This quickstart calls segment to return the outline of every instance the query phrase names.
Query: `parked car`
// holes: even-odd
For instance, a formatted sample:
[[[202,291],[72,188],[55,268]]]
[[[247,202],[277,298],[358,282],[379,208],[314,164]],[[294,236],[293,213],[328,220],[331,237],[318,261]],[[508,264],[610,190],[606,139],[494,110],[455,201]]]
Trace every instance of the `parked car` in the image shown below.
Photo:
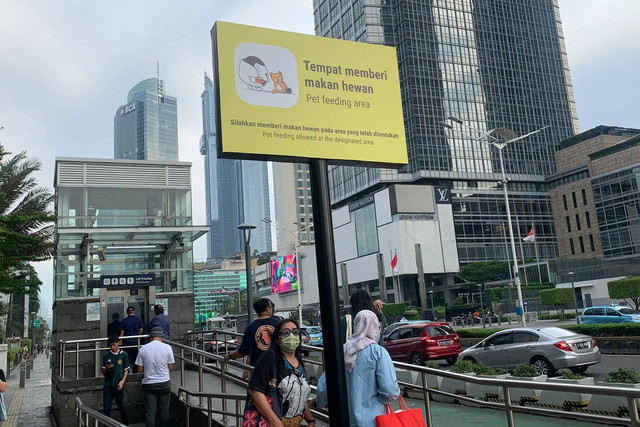
[[[384,339],[384,345],[393,360],[421,365],[427,360],[444,359],[451,364],[455,363],[461,350],[459,336],[447,323],[422,321],[398,326]]]
[[[627,306],[595,306],[584,309],[581,315],[582,322],[586,324],[593,323],[617,323],[640,322],[640,312],[637,311]]]
[[[323,345],[323,337],[321,328],[317,326],[309,326],[305,327],[305,328],[308,333],[309,333],[311,341],[311,345],[313,346],[317,346],[322,347]]]
[[[600,351],[595,341],[591,336],[579,334],[557,327],[537,328],[528,327],[524,328],[515,328],[498,332],[488,337],[477,344],[463,351],[460,355],[462,359],[477,363],[482,363],[488,366],[512,369],[520,365],[527,364],[534,365],[540,375],[551,375],[558,369],[568,368],[575,373],[584,373],[589,366],[599,363],[601,359]]]
[[[236,350],[239,346],[238,342],[239,342],[238,338],[234,336],[221,334],[205,333],[203,337],[204,343],[204,350],[216,354],[224,354]]]
[[[308,332],[306,327],[302,327],[301,329],[300,327],[300,332],[301,344],[303,345],[310,346],[311,344],[311,338],[309,332]],[[302,349],[301,352],[305,357],[310,355],[308,350],[306,350]]]
[[[403,321],[395,322],[387,326],[382,333],[382,335],[383,339],[384,339],[389,336],[390,333],[398,327],[401,326],[409,324],[420,323],[424,323],[429,321],[423,320],[415,320],[413,321]]]

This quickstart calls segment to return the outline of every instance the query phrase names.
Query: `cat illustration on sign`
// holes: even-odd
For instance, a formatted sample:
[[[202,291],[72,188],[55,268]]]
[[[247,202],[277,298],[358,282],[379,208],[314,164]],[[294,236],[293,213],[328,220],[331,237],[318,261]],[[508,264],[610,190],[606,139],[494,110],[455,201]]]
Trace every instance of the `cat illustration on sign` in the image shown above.
[[[241,81],[245,83],[249,89],[254,90],[261,91],[269,80],[269,73],[267,67],[261,59],[255,56],[248,56],[241,59],[238,70],[238,75]]]
[[[291,94],[292,92],[291,87],[290,89],[284,81],[282,73],[283,72],[279,71],[275,73],[270,73],[271,78],[273,82],[272,94],[278,93],[282,93]]]

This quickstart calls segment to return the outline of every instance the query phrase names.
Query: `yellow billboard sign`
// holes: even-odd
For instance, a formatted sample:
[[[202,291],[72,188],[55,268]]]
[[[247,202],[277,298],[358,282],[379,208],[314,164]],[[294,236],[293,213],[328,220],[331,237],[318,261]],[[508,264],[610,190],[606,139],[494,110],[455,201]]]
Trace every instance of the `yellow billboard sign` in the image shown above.
[[[212,30],[217,106],[218,153],[219,157],[303,161],[314,158],[343,163],[357,162],[391,166],[407,164],[407,154],[396,53],[394,48],[260,28],[222,22],[217,22]]]

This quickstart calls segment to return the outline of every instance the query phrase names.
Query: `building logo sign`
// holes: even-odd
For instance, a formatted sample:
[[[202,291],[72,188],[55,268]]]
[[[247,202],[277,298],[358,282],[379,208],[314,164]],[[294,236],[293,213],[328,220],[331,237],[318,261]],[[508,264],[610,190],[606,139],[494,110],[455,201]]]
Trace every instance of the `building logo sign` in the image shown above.
[[[127,114],[135,110],[136,104],[135,102],[134,102],[123,107],[120,111],[120,115],[122,116]]]
[[[100,275],[100,287],[105,288],[135,288],[146,287],[155,285],[155,273],[149,273],[147,274],[117,275]]]
[[[436,204],[451,204],[451,192],[450,187],[444,186],[436,186],[435,188],[434,186],[436,198]]]
[[[364,198],[350,204],[349,205],[349,211],[352,212],[370,204],[374,203],[374,196],[370,195],[365,197]]]

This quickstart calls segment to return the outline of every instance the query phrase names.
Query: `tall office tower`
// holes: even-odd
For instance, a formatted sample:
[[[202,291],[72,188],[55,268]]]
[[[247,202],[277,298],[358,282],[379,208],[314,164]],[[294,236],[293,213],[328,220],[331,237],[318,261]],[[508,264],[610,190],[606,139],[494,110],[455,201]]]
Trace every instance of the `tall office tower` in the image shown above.
[[[277,251],[279,255],[295,252],[296,247],[311,245],[315,243],[313,227],[313,220],[309,171],[309,165],[298,163],[282,163],[274,162],[273,167],[276,222],[275,228],[277,239]]]
[[[393,182],[425,183],[451,186],[458,252],[461,263],[509,258],[510,252],[505,243],[506,210],[501,184],[501,171],[497,149],[468,136],[469,131],[449,120],[454,129],[447,129],[440,124],[453,115],[481,133],[505,126],[521,135],[549,125],[543,132],[504,148],[504,165],[509,181],[508,188],[516,240],[525,236],[531,227],[535,228],[538,252],[541,258],[554,258],[558,253],[550,201],[543,177],[555,172],[554,154],[560,142],[578,132],[578,123],[558,7],[557,0],[435,0],[431,1],[419,0],[313,0],[316,35],[395,46],[397,50],[409,161],[407,166],[399,170],[352,167],[331,167],[329,173],[332,202],[336,208],[354,197],[373,192]],[[535,258],[534,245],[521,245],[522,257]]]
[[[204,90],[202,94],[203,134],[200,140],[200,153],[205,156],[205,178],[207,223],[210,227],[207,244],[208,261],[212,262],[234,253],[244,251],[243,233],[236,228],[242,223],[247,222],[258,226],[252,231],[250,243],[252,250],[256,249],[260,252],[271,251],[271,228],[262,222],[261,218],[270,218],[268,171],[266,162],[246,161],[230,159],[219,159],[217,155],[216,134],[215,88],[213,82],[205,73],[204,78]]]
[[[160,161],[178,161],[177,102],[176,98],[166,95],[164,81],[157,78],[149,78],[138,83],[128,92],[126,104],[119,107],[114,118],[114,158],[119,159],[149,160]]]

